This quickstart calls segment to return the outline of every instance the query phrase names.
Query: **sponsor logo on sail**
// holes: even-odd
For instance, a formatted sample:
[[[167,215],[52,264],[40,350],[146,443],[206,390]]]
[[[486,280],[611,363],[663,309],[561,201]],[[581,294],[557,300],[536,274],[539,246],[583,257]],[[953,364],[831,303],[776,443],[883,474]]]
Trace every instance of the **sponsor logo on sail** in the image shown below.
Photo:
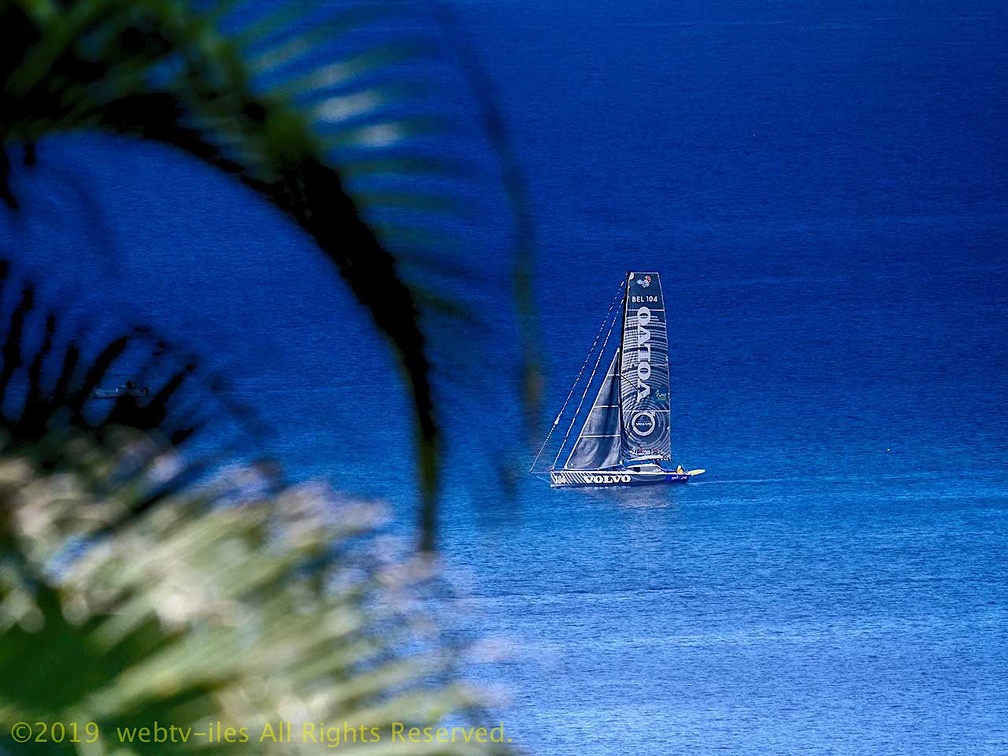
[[[637,332],[637,354],[638,360],[636,369],[637,381],[637,403],[639,404],[650,394],[651,390],[648,381],[651,375],[651,342],[651,332],[645,327],[651,323],[652,313],[648,307],[643,306],[638,309],[636,314]]]
[[[631,428],[638,436],[645,437],[653,433],[657,425],[655,412],[651,411],[638,411],[633,416],[631,420]]]
[[[651,283],[651,276],[645,276],[641,279],[637,279],[636,283],[642,287],[645,288],[649,287]]]

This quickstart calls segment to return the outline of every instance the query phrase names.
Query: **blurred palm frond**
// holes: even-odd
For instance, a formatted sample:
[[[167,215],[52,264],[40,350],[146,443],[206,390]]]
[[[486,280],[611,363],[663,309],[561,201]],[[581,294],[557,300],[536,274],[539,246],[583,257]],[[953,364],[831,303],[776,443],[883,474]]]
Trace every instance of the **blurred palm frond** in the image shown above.
[[[490,169],[500,129],[484,99],[481,110],[486,134],[474,136],[481,126],[462,123],[453,105],[466,76],[452,78],[438,58],[444,47],[428,25],[417,24],[413,6],[404,3],[192,2],[169,0],[7,0],[0,9],[0,197],[12,208],[19,203],[9,179],[12,151],[21,146],[26,164],[36,161],[36,145],[55,134],[92,130],[151,140],[176,147],[236,178],[282,211],[314,239],[394,346],[411,387],[419,438],[425,546],[433,544],[438,452],[438,425],[433,407],[428,340],[422,327],[425,311],[465,312],[465,289],[444,295],[445,275],[457,285],[454,267],[473,279],[486,267],[452,251],[455,225],[472,219],[471,199],[500,177],[501,169]],[[509,255],[526,255],[529,233],[519,231]],[[433,275],[404,275],[401,263],[408,259]],[[527,264],[516,265],[520,292],[527,291]],[[528,226],[527,213],[514,203],[516,225]],[[515,196],[514,171],[502,171]],[[482,160],[473,144],[484,139]]]
[[[439,633],[424,607],[433,564],[425,557],[404,557],[376,536],[382,515],[373,507],[345,500],[335,504],[321,488],[274,489],[268,477],[253,469],[237,470],[211,488],[174,488],[141,516],[123,519],[151,489],[160,487],[176,453],[145,435],[124,431],[118,455],[84,437],[63,437],[82,463],[77,471],[42,473],[31,457],[9,455],[0,460],[0,721],[77,723],[80,742],[11,744],[21,753],[171,754],[198,748],[207,753],[315,754],[338,745],[355,753],[466,754],[513,753],[509,745],[488,742],[487,731],[501,723],[480,720],[481,698],[453,677],[457,649]],[[193,732],[189,742],[122,742],[125,729],[154,726]],[[441,742],[432,733],[448,723],[467,728],[486,727],[483,737]],[[393,739],[393,726],[431,728],[432,739],[416,743]],[[98,497],[80,472],[87,466],[93,478],[120,481]],[[217,725],[231,728],[242,743],[212,741]],[[276,735],[279,722],[291,723],[293,738],[276,742],[266,731]]]
[[[82,314],[71,296],[42,288],[9,260],[0,258],[0,428],[3,440],[0,453],[31,448],[52,466],[66,459],[46,458],[42,448],[52,433],[87,432],[97,444],[105,442],[107,430],[122,427],[143,431],[156,431],[174,446],[182,445],[210,423],[216,425],[221,442],[217,454],[226,454],[227,434],[220,430],[226,422],[239,425],[243,437],[258,438],[265,432],[252,410],[233,400],[221,377],[200,366],[198,356],[146,326],[124,326],[109,314]],[[136,384],[136,391],[120,391],[126,383]]]

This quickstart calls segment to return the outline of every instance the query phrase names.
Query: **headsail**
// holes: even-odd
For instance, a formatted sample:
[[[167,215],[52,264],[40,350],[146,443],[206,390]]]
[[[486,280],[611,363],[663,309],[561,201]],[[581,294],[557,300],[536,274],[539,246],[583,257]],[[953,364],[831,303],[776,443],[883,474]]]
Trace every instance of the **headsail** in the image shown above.
[[[604,469],[616,465],[620,462],[621,442],[619,401],[620,397],[617,367],[619,360],[618,352],[614,357],[602,385],[564,467],[571,470]]]
[[[670,436],[670,391],[667,326],[663,298],[658,273],[629,273],[627,277],[620,368],[620,399],[622,407],[622,436],[621,461],[628,462],[650,459],[671,459]]]

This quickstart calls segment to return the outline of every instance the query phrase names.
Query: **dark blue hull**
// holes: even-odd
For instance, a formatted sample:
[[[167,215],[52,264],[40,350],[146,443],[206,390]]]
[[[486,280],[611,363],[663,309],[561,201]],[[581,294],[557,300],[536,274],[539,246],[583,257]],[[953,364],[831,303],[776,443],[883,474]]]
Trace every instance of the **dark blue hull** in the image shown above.
[[[552,487],[608,487],[641,486],[672,483],[684,483],[688,481],[690,476],[684,473],[663,471],[659,473],[651,472],[639,472],[623,470],[574,471],[568,470],[550,471],[550,481]]]

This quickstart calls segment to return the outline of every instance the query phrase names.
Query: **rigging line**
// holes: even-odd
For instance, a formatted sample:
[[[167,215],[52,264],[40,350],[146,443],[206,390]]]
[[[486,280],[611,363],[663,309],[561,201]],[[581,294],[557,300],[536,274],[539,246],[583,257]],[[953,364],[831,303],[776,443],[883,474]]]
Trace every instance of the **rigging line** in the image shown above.
[[[626,444],[626,439],[623,435],[624,421],[623,394],[623,362],[625,358],[624,343],[627,332],[627,318],[629,307],[629,291],[630,281],[625,281],[625,305],[622,309],[620,327],[621,339],[617,356],[619,364],[613,363],[616,371],[617,394],[619,398],[618,417],[618,426],[621,430],[621,437],[618,457],[621,464],[625,462],[624,455]]]
[[[579,384],[581,379],[602,334],[606,329],[611,318],[613,310],[620,301],[623,293],[623,283],[621,283],[613,300],[587,354],[576,379],[571,388],[544,441],[537,453],[529,470],[533,471],[540,457],[547,446],[563,414],[566,410],[572,396]],[[569,437],[570,428],[566,433]],[[560,449],[562,452],[563,446],[562,442]],[[560,456],[559,450],[556,458]]]
[[[553,463],[554,469],[562,453],[572,430],[581,412],[584,402],[588,395],[595,375],[604,355],[607,344],[612,334],[616,329],[616,316],[612,316],[612,322],[607,330],[605,340],[598,351],[598,355],[577,408],[573,414],[571,422],[561,443]],[[568,464],[573,453],[573,447],[564,465]],[[608,313],[604,323],[608,323],[611,317]],[[613,362],[613,368],[617,363],[618,353]],[[623,299],[617,296],[617,302]],[[621,339],[623,330],[624,329],[620,328]]]

